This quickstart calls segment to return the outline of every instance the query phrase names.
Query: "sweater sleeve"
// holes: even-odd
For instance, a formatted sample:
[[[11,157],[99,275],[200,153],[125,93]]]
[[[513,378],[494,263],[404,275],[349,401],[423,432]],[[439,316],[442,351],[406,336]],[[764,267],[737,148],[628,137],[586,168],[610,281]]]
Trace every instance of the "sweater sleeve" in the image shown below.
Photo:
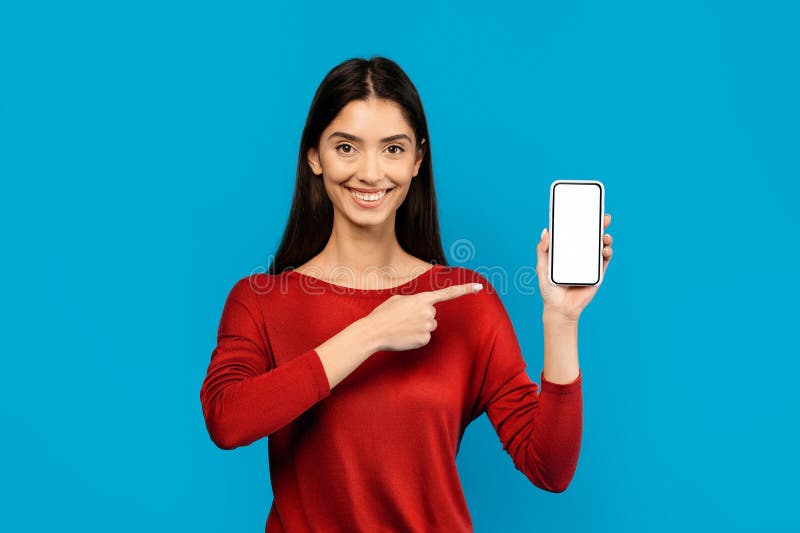
[[[491,332],[482,348],[489,355],[478,400],[478,413],[485,411],[497,433],[504,449],[511,457],[516,468],[538,487],[551,492],[564,492],[572,479],[577,466],[582,434],[582,375],[569,384],[556,384],[548,381],[541,375],[541,389],[530,379],[512,323],[497,293],[492,289],[486,296],[493,314]]]
[[[207,429],[212,441],[221,449],[230,449],[247,445],[280,429],[303,413],[316,403],[330,395],[329,381],[317,352],[311,348],[277,367],[268,341],[257,294],[246,277],[237,282],[229,293],[223,308],[217,335],[217,340],[200,392],[200,399]]]

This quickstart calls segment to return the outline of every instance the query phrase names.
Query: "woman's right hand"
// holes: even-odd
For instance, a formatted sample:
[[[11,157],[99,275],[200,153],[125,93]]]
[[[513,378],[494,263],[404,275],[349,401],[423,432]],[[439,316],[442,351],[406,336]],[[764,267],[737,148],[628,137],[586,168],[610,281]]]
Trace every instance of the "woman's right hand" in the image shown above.
[[[437,323],[435,318],[436,310],[434,304],[461,296],[475,293],[483,288],[482,284],[468,283],[409,295],[393,295],[379,305],[368,315],[363,319],[379,337],[379,350],[401,351],[418,348],[427,344],[430,340],[432,331],[436,329]]]

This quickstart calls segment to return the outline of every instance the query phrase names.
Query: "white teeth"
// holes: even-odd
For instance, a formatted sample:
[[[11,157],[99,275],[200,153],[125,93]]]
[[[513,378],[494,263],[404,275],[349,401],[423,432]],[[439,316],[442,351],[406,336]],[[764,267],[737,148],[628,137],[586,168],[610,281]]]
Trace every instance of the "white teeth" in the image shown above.
[[[376,201],[381,199],[388,192],[385,190],[379,193],[361,193],[357,191],[351,189],[350,191],[353,196],[361,200],[370,201]]]

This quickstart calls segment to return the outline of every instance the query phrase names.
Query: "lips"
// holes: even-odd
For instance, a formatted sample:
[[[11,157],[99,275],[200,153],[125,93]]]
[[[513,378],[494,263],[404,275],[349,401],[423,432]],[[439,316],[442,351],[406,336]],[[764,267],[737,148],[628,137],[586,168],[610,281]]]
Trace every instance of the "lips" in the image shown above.
[[[374,209],[379,207],[384,204],[387,199],[391,194],[395,188],[382,189],[378,189],[378,192],[366,193],[362,193],[360,189],[347,187],[349,196],[352,198],[356,205],[366,209]],[[378,198],[370,199],[374,196]]]
[[[346,187],[347,189],[359,192],[360,193],[370,194],[379,193],[385,191],[389,191],[393,188],[375,189],[366,189],[350,187]]]

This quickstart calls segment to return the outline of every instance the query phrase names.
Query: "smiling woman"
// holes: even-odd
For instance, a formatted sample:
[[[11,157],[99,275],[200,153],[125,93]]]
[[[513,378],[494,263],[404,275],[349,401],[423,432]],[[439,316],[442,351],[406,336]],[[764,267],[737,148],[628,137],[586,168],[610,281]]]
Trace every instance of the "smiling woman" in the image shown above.
[[[431,263],[446,264],[440,238],[428,128],[421,100],[412,82],[396,63],[386,58],[376,57],[370,60],[356,59],[343,62],[327,74],[314,95],[300,142],[295,191],[285,232],[269,270],[273,275],[292,267],[301,272],[314,270],[321,277],[330,279],[333,269],[346,265],[358,274],[379,264],[387,273],[381,283],[391,283]],[[369,280],[355,280],[354,286],[369,286]]]
[[[348,206],[354,205],[364,209],[374,209],[384,206],[394,212],[403,203],[413,177],[417,176],[424,154],[424,138],[417,144],[414,133],[403,116],[402,108],[391,100],[370,97],[365,100],[350,101],[323,133],[319,149],[312,147],[308,149],[308,162],[315,175],[322,176],[328,194],[334,203],[335,213],[339,211],[347,212]],[[333,197],[342,195],[342,188],[347,192],[348,199],[340,203]],[[350,220],[356,224],[360,222],[359,213],[352,213]],[[383,130],[400,132],[381,138]],[[339,130],[344,128],[359,131],[359,135]],[[361,223],[369,224],[369,218]]]
[[[473,420],[485,413],[517,469],[539,488],[557,493],[566,489],[576,469],[582,430],[581,378],[577,363],[577,315],[594,293],[549,290],[545,302],[545,361],[541,389],[529,378],[514,328],[500,298],[486,278],[471,269],[447,266],[441,246],[427,125],[418,93],[399,66],[387,58],[347,60],[328,73],[314,96],[301,140],[294,197],[283,239],[268,272],[241,278],[230,291],[221,316],[218,338],[200,394],[208,433],[219,448],[232,449],[268,436],[270,470],[274,499],[266,521],[266,531],[343,531],[472,532],[472,524],[455,462],[463,433]],[[543,238],[539,245],[539,267],[546,266]],[[333,282],[339,273],[347,276],[343,283]]]

